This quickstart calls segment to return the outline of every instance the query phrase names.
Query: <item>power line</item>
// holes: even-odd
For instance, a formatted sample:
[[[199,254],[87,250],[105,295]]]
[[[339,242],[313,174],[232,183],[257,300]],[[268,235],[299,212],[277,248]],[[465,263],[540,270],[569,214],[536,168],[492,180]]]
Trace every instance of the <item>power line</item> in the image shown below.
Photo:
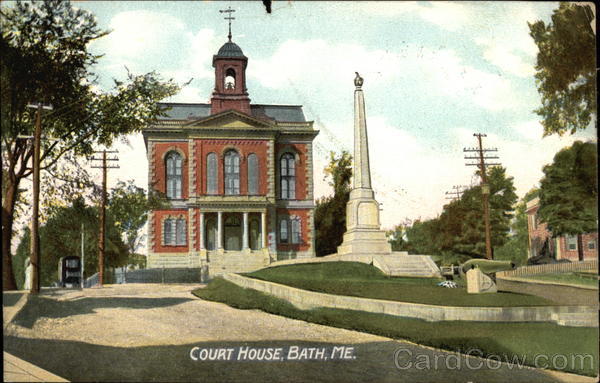
[[[468,187],[464,185],[455,185],[452,187],[453,191],[445,191],[446,199],[454,201],[460,199],[465,190],[469,188]],[[449,198],[448,195],[449,195],[451,196]]]
[[[485,227],[486,249],[486,259],[492,259],[491,238],[491,231],[489,209],[489,197],[490,191],[486,173],[486,167],[491,166],[500,165],[500,163],[489,163],[485,160],[496,159],[500,158],[496,156],[488,156],[484,153],[491,152],[497,152],[497,148],[484,149],[482,143],[482,137],[488,137],[484,134],[476,133],[473,136],[477,137],[478,141],[478,148],[464,148],[462,152],[469,153],[475,152],[478,153],[478,157],[470,157],[466,154],[464,158],[468,160],[478,160],[478,162],[472,163],[466,163],[466,166],[478,166],[480,171],[481,183],[483,199],[484,219]]]
[[[95,151],[94,153],[102,154],[101,158],[92,157],[91,161],[102,161],[100,166],[90,166],[93,168],[100,168],[103,170],[102,187],[102,194],[100,210],[100,223],[99,246],[98,268],[99,284],[101,287],[103,284],[104,264],[105,256],[105,231],[107,192],[107,170],[110,169],[119,168],[119,165],[109,165],[107,161],[119,161],[118,157],[108,158],[106,153],[119,153],[116,151],[101,150],[103,151]]]

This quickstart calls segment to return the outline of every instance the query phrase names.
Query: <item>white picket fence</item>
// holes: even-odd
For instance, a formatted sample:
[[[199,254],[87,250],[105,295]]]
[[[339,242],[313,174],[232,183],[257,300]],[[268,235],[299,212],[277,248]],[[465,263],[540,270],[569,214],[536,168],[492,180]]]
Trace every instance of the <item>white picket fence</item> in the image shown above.
[[[515,277],[528,275],[552,273],[560,273],[576,271],[594,270],[598,271],[598,260],[587,260],[587,261],[564,263],[560,263],[526,266],[520,267],[513,270],[498,272],[496,277]]]

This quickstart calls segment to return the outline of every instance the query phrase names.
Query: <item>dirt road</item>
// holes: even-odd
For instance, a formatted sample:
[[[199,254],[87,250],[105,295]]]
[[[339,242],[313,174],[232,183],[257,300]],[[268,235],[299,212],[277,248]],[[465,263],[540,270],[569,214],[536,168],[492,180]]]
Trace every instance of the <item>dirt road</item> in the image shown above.
[[[30,298],[25,306],[5,328],[4,337],[6,351],[72,381],[325,381],[464,382],[468,381],[515,382],[594,381],[589,379],[526,368],[497,364],[382,337],[285,318],[254,310],[238,310],[223,304],[200,300],[191,294],[194,285],[131,284],[127,285],[112,285],[99,289],[48,292],[38,298]],[[238,351],[246,347],[280,349],[287,356],[291,348],[323,350],[330,356],[333,347],[352,347],[345,359],[316,358],[301,360],[248,361],[236,359]],[[228,360],[208,361],[196,360],[202,350],[233,349],[233,357]]]

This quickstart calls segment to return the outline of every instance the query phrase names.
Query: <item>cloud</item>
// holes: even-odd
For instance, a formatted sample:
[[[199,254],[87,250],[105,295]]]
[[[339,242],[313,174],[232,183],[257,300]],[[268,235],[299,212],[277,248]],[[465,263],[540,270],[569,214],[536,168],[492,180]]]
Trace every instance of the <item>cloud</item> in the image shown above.
[[[431,2],[427,6],[421,5],[416,10],[418,15],[425,20],[450,31],[455,31],[467,23],[472,16],[468,7],[458,3],[448,2]]]
[[[521,197],[532,188],[538,185],[543,175],[543,166],[552,163],[555,154],[562,149],[571,145],[577,140],[587,140],[593,138],[593,131],[587,131],[579,132],[574,135],[561,137],[554,135],[542,138],[542,128],[538,121],[526,121],[515,124],[510,128],[521,134],[526,140],[518,138],[512,139],[489,133],[484,140],[483,146],[489,148],[493,147],[498,148],[499,161],[507,170],[507,174],[513,177],[517,193]],[[472,130],[457,129],[456,134],[461,142],[471,142],[475,143]]]
[[[134,75],[156,70],[166,79],[171,78],[181,85],[193,77],[195,80],[210,79],[215,75],[212,66],[212,57],[222,42],[217,40],[213,29],[205,28],[195,31],[189,31],[180,19],[161,12],[143,11],[128,11],[118,13],[110,20],[109,27],[112,31],[109,35],[91,43],[91,49],[96,53],[101,53],[105,55],[99,62],[100,72],[107,77],[124,78],[126,66]],[[183,89],[181,94],[171,99],[183,101],[182,97],[191,97],[186,100],[206,99],[205,95],[192,85]],[[108,79],[104,78],[104,85],[108,86]]]
[[[452,49],[432,49],[414,44],[405,44],[394,51],[388,50],[370,50],[358,44],[335,44],[322,40],[287,40],[267,59],[253,60],[253,65],[249,67],[248,74],[259,81],[262,85],[270,88],[283,89],[292,83],[301,84],[304,89],[326,89],[330,100],[342,93],[348,93],[352,86],[351,80],[355,71],[359,71],[367,80],[366,86],[382,86],[393,87],[393,81],[418,81],[421,93],[437,93],[452,99],[459,98],[488,110],[500,110],[512,107],[515,99],[510,81],[502,76],[481,70],[466,64]],[[346,84],[340,87],[322,86],[325,84]]]
[[[454,37],[470,39],[482,48],[482,57],[493,65],[510,74],[520,77],[527,77],[534,74],[534,60],[538,50],[536,45],[530,36],[527,22],[531,23],[544,17],[532,4],[526,2],[507,4],[440,2],[425,3],[393,4],[385,3],[378,7],[365,6],[364,11],[368,14],[379,17],[392,17],[410,13],[425,21],[453,34]]]
[[[483,57],[488,61],[504,71],[519,77],[529,77],[535,75],[535,70],[533,64],[525,60],[523,56],[516,53],[515,49],[502,43],[483,38],[478,38],[475,41],[484,48],[483,53]]]
[[[381,218],[383,227],[390,228],[407,218],[432,218],[441,211],[443,205],[447,202],[445,192],[460,180],[470,180],[471,169],[465,167],[462,158],[461,147],[442,152],[430,148],[405,130],[390,124],[384,116],[367,117],[371,178],[377,201],[382,204]],[[331,188],[323,179],[323,169],[327,163],[329,150],[339,151],[346,148],[353,155],[352,130],[353,120],[329,124],[325,136],[322,131],[315,141],[314,168],[315,197],[332,194]],[[328,140],[327,135],[336,135],[339,139],[338,145]]]

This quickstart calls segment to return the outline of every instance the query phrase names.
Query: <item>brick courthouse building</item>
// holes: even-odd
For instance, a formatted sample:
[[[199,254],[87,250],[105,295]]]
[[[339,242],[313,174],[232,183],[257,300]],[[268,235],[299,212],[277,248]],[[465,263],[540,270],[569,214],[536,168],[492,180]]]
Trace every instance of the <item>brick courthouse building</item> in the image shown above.
[[[212,58],[215,71],[215,85],[210,104],[196,103],[165,103],[167,116],[143,130],[149,166],[149,186],[166,194],[170,207],[153,211],[149,217],[147,267],[199,267],[207,263],[211,275],[227,272],[251,271],[276,260],[314,256],[314,232],[313,159],[312,142],[318,133],[313,127],[313,121],[306,121],[301,106],[251,104],[246,85],[246,70],[248,59],[239,47],[229,39]]]

